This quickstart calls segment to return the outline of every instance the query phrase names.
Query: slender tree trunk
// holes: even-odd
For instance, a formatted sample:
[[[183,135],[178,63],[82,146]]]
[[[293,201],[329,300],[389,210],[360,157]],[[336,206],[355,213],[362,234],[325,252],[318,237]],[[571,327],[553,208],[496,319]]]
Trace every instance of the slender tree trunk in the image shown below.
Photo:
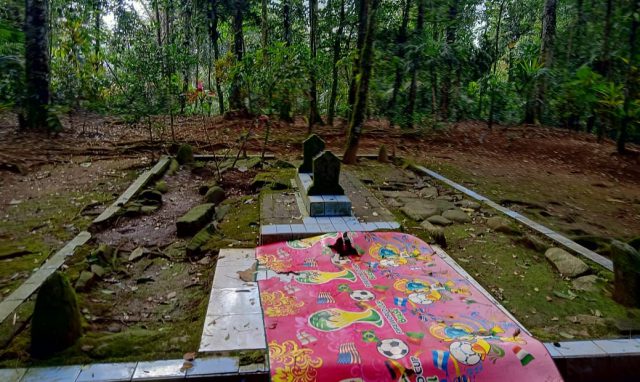
[[[341,48],[342,34],[344,29],[345,15],[345,0],[341,0],[340,7],[340,11],[338,29],[334,38],[333,55],[332,80],[330,98],[328,108],[327,123],[333,127],[334,122],[338,83],[338,68],[337,64],[341,55]]]
[[[368,4],[369,0],[357,0],[358,10],[358,30],[356,48],[356,53],[353,65],[351,79],[348,96],[348,105],[350,114],[353,113],[357,90],[357,79],[360,67],[360,57],[362,53],[367,31],[367,25],[369,6]]]
[[[49,3],[47,0],[25,0],[25,65],[26,73],[25,124],[27,128],[46,131],[48,127],[47,120],[47,109],[50,98],[49,82],[50,78],[49,56],[48,52],[49,32],[47,19]]]
[[[417,93],[417,81],[418,73],[420,69],[421,55],[416,52],[412,65],[412,77],[409,91],[408,100],[405,112],[406,116],[404,123],[404,128],[412,128],[414,124],[414,112]],[[424,29],[425,7],[425,0],[418,0],[418,12],[416,24],[415,37],[420,41],[423,37]]]
[[[209,31],[210,43],[213,53],[214,62],[218,62],[220,54],[218,44],[219,37],[218,26],[218,0],[209,0],[208,7]],[[216,94],[218,101],[219,111],[220,115],[224,113],[224,95],[222,91],[220,80],[214,66],[213,74],[214,72],[214,77],[216,90]]]
[[[447,60],[447,72],[443,77],[441,83],[442,83],[441,94],[441,105],[440,103],[441,110],[440,114],[443,119],[448,119],[449,117],[451,82],[451,78],[453,74],[453,65],[451,60]],[[451,0],[448,10],[448,24],[446,28],[446,34],[445,39],[449,50],[453,52],[453,46],[456,40],[456,27],[454,23],[457,17],[458,11],[458,4],[459,0]]]
[[[411,5],[411,0],[405,0],[402,15],[402,21],[396,39],[396,44],[397,50],[395,68],[395,76],[392,95],[388,105],[388,114],[391,124],[395,123],[397,116],[396,106],[398,95],[402,86],[404,67],[405,45],[407,41],[407,30]]]
[[[310,74],[309,72],[310,80],[310,100],[308,124],[308,133],[311,133],[315,124],[324,124],[318,110],[317,93],[316,63],[317,55],[317,40],[316,36],[317,30],[317,22],[318,0],[309,0],[310,16],[310,50],[311,54],[310,61]]]
[[[291,0],[284,0],[283,5],[283,36],[286,48],[290,47],[292,43],[291,28]],[[283,97],[282,101],[280,105],[279,116],[281,120],[288,122],[293,122],[293,118],[291,116],[291,105],[289,89],[285,88],[283,91]]]
[[[262,0],[261,5],[261,38],[262,48],[265,54],[267,50],[268,44],[268,37],[269,33],[268,24],[268,9],[267,5],[268,1],[266,0]]]
[[[233,50],[237,64],[239,65],[243,59],[244,43],[242,26],[243,28],[243,11],[245,4],[245,0],[234,0],[233,19],[233,23],[232,27],[234,38]],[[240,77],[237,73],[232,80],[229,102],[230,102],[230,109],[245,109],[242,99]]]
[[[377,10],[379,4],[379,0],[371,0],[366,25],[365,37],[361,55],[360,64],[359,76],[357,84],[357,94],[349,126],[347,141],[347,146],[343,158],[344,164],[355,164],[357,157],[357,152],[367,106],[368,96],[368,90],[372,67],[373,55],[373,45],[375,30],[375,21]]]
[[[557,0],[545,0],[542,22],[542,32],[540,56],[541,62],[546,69],[550,69],[553,64],[553,56],[556,27],[556,12]],[[536,122],[539,122],[543,115],[547,85],[546,78],[542,78],[538,86],[536,105]]]
[[[624,113],[620,126],[617,139],[617,151],[621,154],[626,152],[626,143],[628,136],[627,129],[632,120],[630,114],[631,103],[638,97],[637,84],[637,78],[633,78],[634,72],[634,67],[637,67],[636,61],[637,49],[637,35],[639,24],[639,19],[635,16],[640,8],[640,0],[632,0],[631,16],[631,24],[629,38],[629,56],[627,64],[626,85],[624,88],[624,103],[623,107]]]
[[[494,53],[494,60],[493,65],[492,76],[495,77],[497,68],[497,64],[499,59],[499,41],[501,25],[504,5],[504,1],[501,1],[499,8],[499,13],[498,20],[496,28],[496,33],[494,45],[493,49]],[[492,127],[494,120],[494,116],[495,94],[496,90],[492,86],[491,91],[489,114],[487,125],[488,129],[492,129]]]
[[[183,13],[184,33],[182,45],[184,54],[189,55],[191,51],[191,26],[192,10],[190,1],[184,1],[183,6]],[[180,97],[180,113],[184,114],[185,111],[187,95],[189,87],[189,72],[190,70],[189,65],[186,61],[183,65],[182,72],[183,80],[182,93]]]
[[[156,25],[155,24],[156,30],[156,35],[157,43],[159,47],[162,46],[162,37],[161,33],[162,27],[160,15],[159,4],[159,0],[154,0],[152,3],[156,20],[155,19]]]
[[[606,7],[605,20],[602,43],[602,56],[599,65],[600,67],[598,71],[606,78],[610,79],[611,63],[610,42],[611,36],[612,22],[613,0],[606,0]]]

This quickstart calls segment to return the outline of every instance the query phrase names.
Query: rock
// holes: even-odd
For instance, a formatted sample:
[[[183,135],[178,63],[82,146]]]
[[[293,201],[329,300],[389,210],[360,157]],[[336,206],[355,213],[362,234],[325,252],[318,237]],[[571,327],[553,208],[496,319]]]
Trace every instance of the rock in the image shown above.
[[[177,153],[176,154],[176,159],[179,164],[184,164],[193,162],[194,159],[193,154],[193,149],[190,145],[186,144],[182,144],[178,149]]]
[[[272,168],[286,169],[291,168],[295,168],[295,166],[289,162],[278,159],[274,162],[271,165]]]
[[[421,223],[421,227],[425,229],[425,231],[429,234],[436,244],[440,245],[442,248],[446,248],[447,245],[443,227],[437,226],[426,220]]]
[[[404,206],[404,204],[397,200],[392,198],[387,198],[389,199],[385,199],[385,204],[389,207],[396,208],[400,208]]]
[[[614,266],[614,291],[613,296],[614,300],[623,305],[630,307],[640,307],[640,253],[628,244],[616,240],[612,240],[611,245],[611,256]]]
[[[437,199],[433,200],[426,200],[419,198],[408,198],[400,197],[399,200],[407,206],[411,206],[414,207],[419,204],[423,206],[423,208],[428,209],[436,209],[439,215],[445,211],[455,208],[454,204],[448,201],[444,200]]]
[[[55,272],[45,280],[38,292],[31,321],[31,354],[41,359],[72,346],[82,335],[81,318],[76,296],[66,277],[59,272]]]
[[[640,237],[636,237],[628,242],[629,245],[638,251],[640,251]]]
[[[76,290],[81,291],[87,290],[94,284],[96,279],[96,275],[92,272],[88,271],[82,271],[76,281],[75,288]]]
[[[101,266],[97,264],[92,264],[90,268],[91,272],[95,274],[96,276],[102,278],[106,273],[106,269]]]
[[[155,185],[155,190],[163,194],[167,192],[168,192],[168,186],[166,182],[167,181],[161,180],[159,181],[157,181]]]
[[[216,207],[216,211],[215,218],[216,221],[221,222],[226,215],[231,209],[231,205],[227,204],[223,205],[221,205]]]
[[[204,197],[205,202],[210,203],[211,203],[217,206],[219,204],[225,199],[225,192],[222,188],[218,186],[215,186],[210,188],[207,192]]]
[[[199,194],[205,196],[209,189],[213,187],[218,186],[218,184],[216,181],[212,181],[200,185],[198,188],[198,192]]]
[[[595,316],[594,315],[578,314],[579,315],[571,316],[567,317],[568,320],[576,324],[585,325],[606,325],[606,321],[604,318]]]
[[[446,218],[442,216],[439,215],[435,215],[428,218],[427,221],[433,224],[443,226],[447,226],[453,224],[453,222]]]
[[[377,160],[382,163],[388,163],[389,161],[389,159],[386,147],[385,145],[381,145],[379,149],[378,156]]]
[[[564,276],[573,278],[581,275],[589,271],[589,267],[584,262],[561,248],[554,247],[548,249],[545,253],[545,257],[551,262],[560,273]]]
[[[256,175],[252,181],[251,188],[254,192],[264,188],[267,188],[273,190],[285,190],[291,188],[291,180],[288,178],[272,172],[261,172]]]
[[[494,231],[503,233],[511,235],[515,235],[521,233],[516,229],[515,229],[507,219],[501,217],[495,216],[496,217],[491,217],[487,219],[487,225]]]
[[[471,218],[464,212],[458,209],[451,209],[453,210],[448,210],[443,213],[442,216],[443,217],[454,222],[461,223],[466,223],[471,221]]]
[[[211,262],[211,257],[207,256],[205,256],[196,262],[201,265],[205,265],[205,266],[210,264]]]
[[[169,167],[167,171],[167,175],[172,175],[176,173],[179,169],[180,166],[177,160],[173,158],[172,158],[170,162]]]
[[[121,327],[120,325],[116,323],[112,323],[107,326],[107,331],[111,333],[118,333],[121,331]]]
[[[588,275],[582,276],[577,278],[572,281],[572,286],[574,290],[580,291],[593,292],[597,290],[597,285],[598,277],[595,275]]]
[[[215,213],[215,206],[211,203],[207,203],[205,204],[199,205],[193,208],[188,212],[176,221],[177,231],[177,236],[182,237],[193,235],[209,223],[210,223]]]
[[[418,193],[419,196],[425,199],[434,199],[438,196],[438,192],[437,188],[433,187],[425,187],[421,189],[420,189]]]
[[[134,262],[138,260],[144,256],[145,249],[143,248],[145,247],[138,247],[132,251],[127,261]]]
[[[202,248],[211,238],[213,233],[215,233],[215,226],[212,222],[202,229],[191,239],[186,248],[186,252],[187,256],[196,256],[202,253]]]
[[[479,210],[482,206],[478,203],[470,200],[464,199],[455,203],[458,206],[462,208],[466,208],[475,210]]]
[[[530,234],[525,234],[525,235],[517,239],[516,242],[517,243],[535,251],[539,252],[543,252],[547,250],[550,246],[545,242],[541,239],[534,235]]]
[[[103,264],[110,265],[113,263],[115,253],[115,249],[106,244],[100,244],[97,249],[92,252],[91,257],[99,261]]]
[[[453,196],[449,195],[441,195],[436,197],[436,200],[442,200],[450,202],[452,202],[456,199]]]
[[[313,159],[321,153],[325,148],[325,142],[321,138],[314,134],[311,134],[303,143],[303,162],[297,171],[300,173],[311,173],[313,170]]]
[[[427,218],[438,214],[439,212],[437,207],[432,205],[428,205],[419,201],[414,203],[404,204],[406,205],[399,210],[415,221],[421,221]]]
[[[412,199],[419,200],[416,193],[409,191],[382,191],[382,195],[386,198],[407,198]]]
[[[163,194],[158,191],[154,190],[145,190],[137,198],[141,204],[146,205],[157,205],[162,204],[162,195]]]

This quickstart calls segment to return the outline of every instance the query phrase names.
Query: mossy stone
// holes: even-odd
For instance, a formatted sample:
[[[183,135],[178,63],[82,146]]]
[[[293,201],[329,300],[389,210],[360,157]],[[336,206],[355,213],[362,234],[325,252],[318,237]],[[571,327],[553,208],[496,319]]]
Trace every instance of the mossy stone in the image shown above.
[[[629,245],[638,251],[640,251],[640,237],[636,237],[628,242]]]
[[[176,159],[179,164],[184,164],[193,162],[194,158],[193,155],[193,149],[191,145],[186,144],[182,144],[178,149],[178,150],[176,154]]]
[[[193,208],[176,221],[177,231],[177,235],[180,237],[189,236],[196,233],[207,224],[211,221],[215,213],[215,205],[211,203],[208,203],[200,205]]]
[[[211,203],[215,205],[217,205],[221,203],[226,197],[225,192],[222,188],[218,186],[214,186],[209,189],[205,195],[204,199],[207,203]]]
[[[205,196],[209,189],[218,185],[219,184],[215,181],[211,181],[203,184],[199,186],[198,191],[199,194]]]
[[[611,245],[611,254],[614,267],[614,291],[613,296],[614,300],[623,305],[631,307],[640,307],[640,253],[628,244],[616,240],[612,240]]]
[[[139,195],[138,199],[141,204],[146,205],[157,205],[162,204],[162,193],[156,190],[145,190]]]
[[[255,191],[265,188],[273,190],[285,190],[290,188],[290,178],[287,177],[275,172],[261,172],[256,175],[252,181],[251,186],[252,190]]]
[[[161,180],[155,183],[155,190],[163,194],[167,192],[168,192],[168,186],[166,182],[167,181]]]
[[[210,223],[202,229],[191,239],[186,248],[186,252],[187,256],[196,256],[202,253],[202,248],[211,238],[213,234],[216,231],[214,223]]]
[[[37,296],[31,324],[31,352],[34,357],[44,358],[71,346],[82,336],[81,318],[75,293],[66,277],[59,272],[55,272],[46,279],[40,288]]]
[[[177,160],[173,158],[172,158],[169,165],[169,169],[167,171],[167,175],[173,175],[179,170],[179,166],[180,166]]]

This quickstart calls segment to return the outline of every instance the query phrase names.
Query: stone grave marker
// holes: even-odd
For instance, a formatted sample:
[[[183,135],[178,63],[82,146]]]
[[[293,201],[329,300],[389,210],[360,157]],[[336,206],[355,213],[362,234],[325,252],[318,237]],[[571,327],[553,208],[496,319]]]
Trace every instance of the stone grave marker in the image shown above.
[[[320,155],[313,159],[313,183],[308,190],[308,195],[344,195],[344,190],[339,183],[341,161],[332,153],[327,150]]]
[[[314,134],[311,134],[303,143],[303,162],[297,171],[300,173],[311,173],[313,170],[313,159],[323,151],[325,147],[325,142],[321,138]]]

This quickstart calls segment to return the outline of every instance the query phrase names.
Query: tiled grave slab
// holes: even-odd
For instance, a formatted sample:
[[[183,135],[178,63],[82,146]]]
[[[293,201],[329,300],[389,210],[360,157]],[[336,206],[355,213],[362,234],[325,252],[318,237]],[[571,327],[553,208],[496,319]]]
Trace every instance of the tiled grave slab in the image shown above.
[[[0,369],[0,381],[7,382],[19,382],[23,377],[27,371],[27,369],[23,368],[19,368],[17,369]]]
[[[225,314],[233,315],[250,313],[254,314],[261,313],[260,299],[259,292],[257,287],[250,287],[246,288],[231,288],[213,289],[209,301],[209,305],[223,310]]]
[[[633,355],[640,356],[640,341],[636,340],[628,339],[609,339],[607,340],[594,340],[593,343],[604,351],[611,356],[622,355],[627,355],[625,356]]]
[[[239,372],[239,359],[236,357],[217,357],[211,358],[197,359],[193,361],[193,367],[187,370],[186,375],[187,379],[195,379],[206,378],[212,375],[217,375],[234,374]]]
[[[83,366],[81,372],[76,381],[77,382],[84,382],[99,381],[103,382],[112,381],[130,381],[134,373],[137,364],[134,362],[130,363],[118,363],[96,364]]]
[[[227,352],[245,350],[257,350],[266,348],[266,343],[262,313],[256,314],[226,315],[206,316],[199,351],[202,352]]]
[[[213,284],[213,288],[217,289],[226,288],[243,288],[256,287],[258,283],[254,282],[248,282],[241,280],[237,272],[246,270],[249,266],[221,266],[216,268]]]
[[[577,357],[575,358],[594,357],[603,357],[608,356],[606,352],[592,341],[588,340],[584,341],[575,341],[559,342],[559,346],[555,346],[556,351],[561,354],[562,357],[566,358]]]
[[[150,380],[173,381],[182,380],[186,378],[186,369],[182,369],[184,362],[183,360],[161,360],[157,361],[139,362],[133,375],[132,381],[146,381]]]
[[[242,266],[247,265],[247,267],[252,265],[255,261],[255,249],[239,249],[241,248],[234,249],[228,248],[226,249],[221,249],[219,253],[218,258],[217,264],[225,266],[234,265],[238,265]]]
[[[51,382],[59,382],[76,381],[81,371],[81,366],[65,366],[61,367],[32,368],[28,370],[21,381],[22,382],[40,382],[44,381]]]

